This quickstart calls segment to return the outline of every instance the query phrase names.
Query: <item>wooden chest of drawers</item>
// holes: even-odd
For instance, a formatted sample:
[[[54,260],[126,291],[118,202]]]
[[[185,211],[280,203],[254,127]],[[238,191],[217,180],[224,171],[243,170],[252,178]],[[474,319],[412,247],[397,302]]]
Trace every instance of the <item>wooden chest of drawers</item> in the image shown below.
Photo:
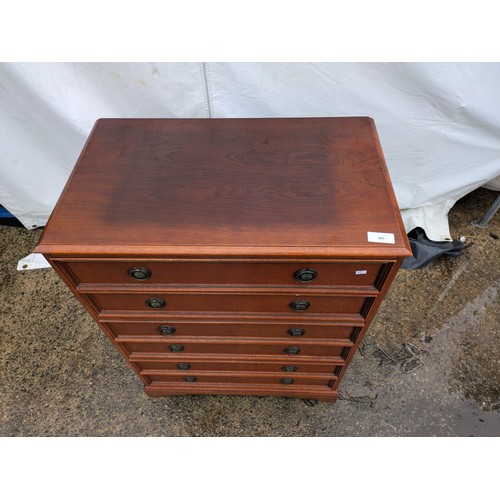
[[[404,257],[411,254],[372,119],[368,117],[348,118],[218,119],[104,119],[97,122],[35,250],[43,254],[138,374],[148,395],[201,394],[235,394],[289,396],[334,401],[338,395],[338,385]]]

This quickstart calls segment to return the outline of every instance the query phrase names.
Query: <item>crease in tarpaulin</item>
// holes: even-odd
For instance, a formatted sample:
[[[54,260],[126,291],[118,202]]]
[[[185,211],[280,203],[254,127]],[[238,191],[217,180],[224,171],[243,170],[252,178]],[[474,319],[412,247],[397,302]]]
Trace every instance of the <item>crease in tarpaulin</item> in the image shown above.
[[[211,91],[210,84],[208,63],[205,62],[200,63],[204,90],[204,96],[205,104],[207,111],[208,118],[213,118],[213,105],[211,97]]]

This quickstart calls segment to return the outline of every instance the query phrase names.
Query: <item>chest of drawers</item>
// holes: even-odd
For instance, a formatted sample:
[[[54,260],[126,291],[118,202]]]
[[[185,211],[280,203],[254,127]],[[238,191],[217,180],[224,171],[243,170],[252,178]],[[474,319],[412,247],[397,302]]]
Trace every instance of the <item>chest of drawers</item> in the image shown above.
[[[404,257],[411,254],[372,119],[358,118],[205,119],[98,119],[35,250],[43,254],[142,380],[148,396],[184,394],[230,394],[284,396],[334,401],[338,395],[338,386]]]

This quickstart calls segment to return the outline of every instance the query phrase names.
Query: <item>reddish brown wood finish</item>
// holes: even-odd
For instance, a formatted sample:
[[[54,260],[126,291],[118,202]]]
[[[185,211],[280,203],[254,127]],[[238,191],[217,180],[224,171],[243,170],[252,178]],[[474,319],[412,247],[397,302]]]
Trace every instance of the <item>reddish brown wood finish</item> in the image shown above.
[[[278,263],[238,261],[209,261],[211,266],[207,266],[207,261],[189,262],[178,261],[168,262],[156,262],[135,260],[123,262],[95,261],[71,261],[64,264],[74,277],[76,283],[87,283],[128,284],[133,286],[138,284],[189,285],[243,285],[248,286],[277,285],[301,287],[305,289],[338,286],[373,286],[380,271],[381,263],[365,262],[328,263],[303,261],[298,263]],[[312,282],[302,283],[294,277],[295,272],[304,268],[309,268],[317,271],[317,277]],[[140,282],[129,275],[128,270],[141,267],[151,271],[151,277],[145,281]]]
[[[338,386],[404,257],[411,254],[372,119],[364,117],[350,118],[227,119],[104,119],[97,122],[35,250],[43,254],[142,379],[148,395],[159,396],[178,394],[236,394],[305,397],[333,401],[338,397]],[[367,232],[393,233],[395,244],[368,242]],[[313,269],[317,275],[312,282],[301,282],[294,273],[301,269]],[[135,280],[128,271],[135,267],[146,268],[146,280]],[[308,301],[309,309],[295,312],[289,305],[296,300]],[[154,310],[146,303],[149,298],[165,300],[165,306]],[[159,326],[172,326],[176,331],[161,336]],[[294,338],[288,331],[300,327],[305,333]],[[283,366],[292,366],[297,370],[285,373]],[[289,347],[298,349],[297,355],[286,352]],[[178,363],[190,365],[182,371]]]
[[[313,374],[304,375],[296,374],[271,374],[239,372],[214,374],[203,372],[199,372],[181,373],[179,372],[174,374],[154,374],[150,375],[152,382],[169,382],[185,384],[194,383],[203,383],[214,384],[225,383],[252,384],[272,384],[277,386],[284,385],[313,385],[328,386],[335,378],[327,375]]]
[[[291,255],[395,257],[408,253],[406,240],[371,118],[245,119],[104,119],[97,122],[46,229],[37,251],[57,255],[154,255],[162,257],[177,255],[275,255],[287,257]],[[367,231],[394,233],[396,240],[394,245],[367,242]]]
[[[334,389],[331,384],[323,386],[303,385],[287,385],[285,391],[281,385],[249,383],[243,385],[235,381],[232,383],[216,383],[197,382],[194,384],[178,383],[153,382],[148,378],[148,383],[144,388],[145,392],[150,396],[166,396],[192,394],[208,394],[262,396],[273,396],[315,399],[321,401],[335,402],[338,397],[338,390]],[[191,385],[197,386],[193,389]]]
[[[202,311],[212,312],[216,311],[261,312],[293,313],[301,317],[316,313],[338,313],[359,314],[365,302],[365,297],[352,296],[354,297],[314,295],[304,293],[299,295],[257,294],[242,293],[235,295],[216,293],[208,293],[204,290],[197,293],[184,294],[176,293],[145,293],[141,294],[133,293],[112,293],[90,294],[89,298],[99,310],[148,311],[158,312],[158,308],[151,308],[146,301],[152,298],[157,298],[165,301],[165,306],[159,309],[167,311],[187,311],[191,312]],[[302,311],[294,311],[291,305],[296,301],[305,301],[310,304],[309,309]]]
[[[312,324],[305,318],[298,318],[294,321],[284,322],[221,322],[216,318],[212,318],[212,323],[208,318],[203,322],[185,321],[168,321],[134,322],[114,322],[107,325],[110,330],[118,337],[126,337],[130,336],[139,337],[145,336],[156,338],[184,339],[194,337],[235,337],[297,339],[332,339],[349,340],[357,327],[352,325],[329,323]],[[160,333],[162,327],[170,327],[170,329],[163,328],[164,334]]]
[[[174,339],[141,338],[126,337],[117,339],[126,349],[130,354],[145,353],[155,353],[168,354],[172,356],[188,356],[193,354],[258,355],[262,357],[269,356],[287,356],[291,363],[305,356],[321,356],[341,358],[344,347],[353,345],[349,342],[332,340],[328,341],[302,341],[294,339],[290,340],[269,340],[248,338],[238,339],[201,338],[178,341]],[[287,351],[293,349],[289,355]]]
[[[223,360],[212,360],[209,358],[182,357],[171,360],[171,358],[158,361],[145,360],[136,362],[141,369],[141,373],[146,376],[154,374],[181,372],[187,375],[191,372],[233,372],[238,371],[280,373],[283,377],[287,374],[299,374],[303,375],[320,373],[332,379],[337,366],[344,366],[342,361],[333,359],[326,363],[305,363],[298,359],[291,360],[287,359],[281,362],[259,358],[258,361],[242,361],[238,359],[235,361],[230,358]],[[136,355],[135,358],[137,360],[141,357]]]

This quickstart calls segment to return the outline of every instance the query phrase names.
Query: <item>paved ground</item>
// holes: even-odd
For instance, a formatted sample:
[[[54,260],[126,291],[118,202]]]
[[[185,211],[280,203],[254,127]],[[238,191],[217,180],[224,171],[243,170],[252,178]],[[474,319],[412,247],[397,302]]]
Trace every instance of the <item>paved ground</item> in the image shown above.
[[[400,272],[365,340],[364,349],[357,354],[341,386],[341,398],[335,403],[306,404],[303,400],[264,397],[198,396],[149,398],[142,392],[142,385],[110,343],[51,269],[17,272],[17,261],[31,252],[40,233],[19,228],[0,227],[1,270],[0,299],[0,436],[500,436],[500,332],[499,328],[500,248],[500,212],[483,231],[473,227],[469,221],[480,218],[498,194],[481,188],[458,202],[450,214],[452,237],[466,236],[467,247],[457,260],[445,256],[421,270]]]

